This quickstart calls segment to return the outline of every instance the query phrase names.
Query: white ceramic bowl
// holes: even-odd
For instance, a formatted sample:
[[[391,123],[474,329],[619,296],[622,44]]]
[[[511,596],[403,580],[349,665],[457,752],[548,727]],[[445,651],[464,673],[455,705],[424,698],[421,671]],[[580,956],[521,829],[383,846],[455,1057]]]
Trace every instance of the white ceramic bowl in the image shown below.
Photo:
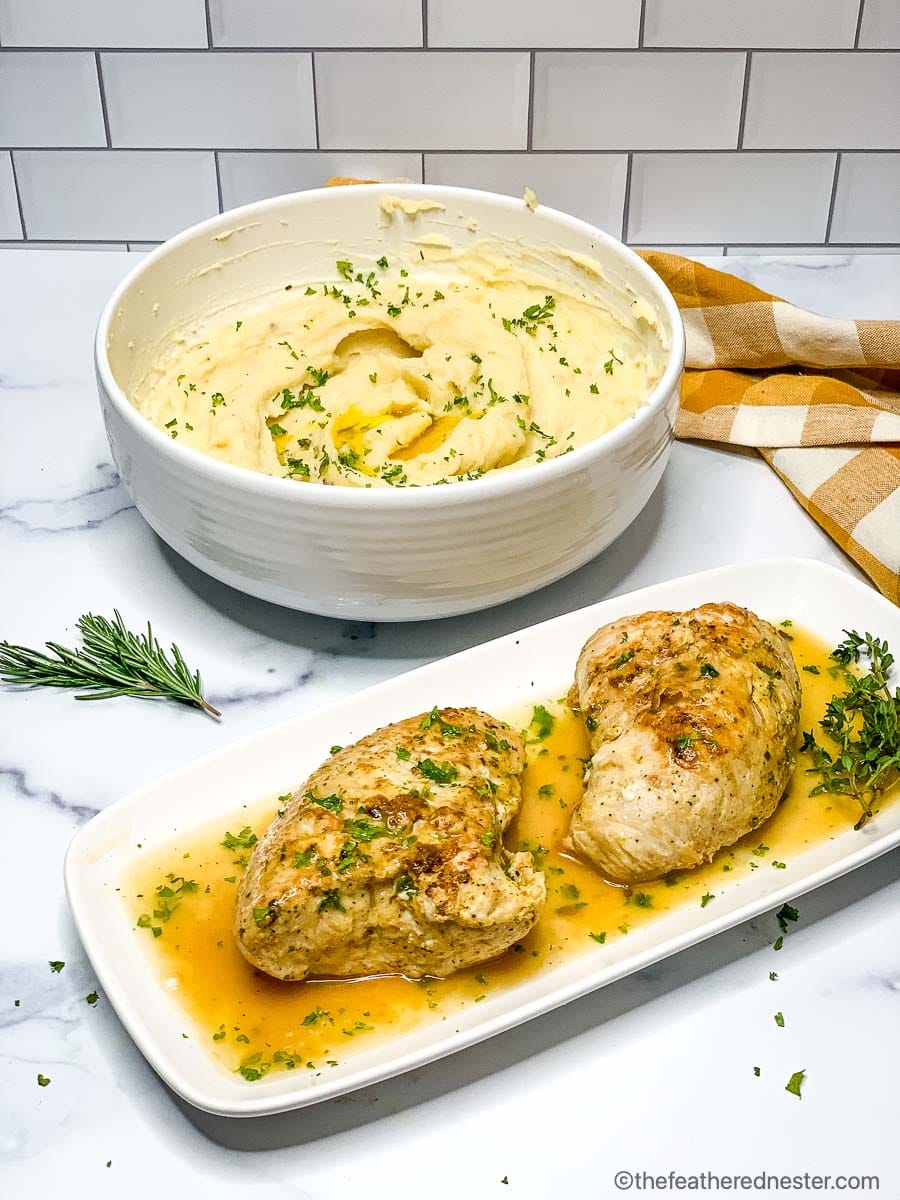
[[[684,352],[683,326],[673,298],[656,274],[622,243],[573,217],[540,206],[534,213],[520,200],[467,189],[392,184],[324,189],[270,199],[216,217],[182,233],[142,260],[113,293],[100,319],[96,340],[96,366],[102,410],[114,461],[140,512],[161,538],[191,563],[232,587],[286,606],[327,615],[379,621],[435,618],[477,610],[532,591],[582,566],[617,537],[642,510],[662,475],[670,451]],[[166,436],[132,406],[127,395],[175,330],[209,317],[223,317],[285,286],[285,281],[330,277],[335,257],[364,258],[400,252],[426,234],[439,234],[462,246],[489,238],[592,257],[610,283],[648,302],[670,347],[663,377],[641,410],[601,438],[555,460],[446,487],[364,489],[307,484],[267,476],[215,460]],[[445,208],[388,221],[379,207],[383,196],[434,200]]]

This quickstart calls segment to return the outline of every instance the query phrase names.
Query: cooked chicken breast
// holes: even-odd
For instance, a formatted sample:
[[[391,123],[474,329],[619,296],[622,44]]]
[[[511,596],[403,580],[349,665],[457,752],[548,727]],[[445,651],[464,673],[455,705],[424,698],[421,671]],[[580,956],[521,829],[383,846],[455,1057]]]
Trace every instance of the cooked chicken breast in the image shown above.
[[[412,977],[440,976],[499,955],[533,927],[545,899],[545,883],[528,853],[507,854],[501,836],[519,807],[525,755],[521,736],[490,716],[471,708],[451,708],[420,715],[386,727],[335,753],[294,794],[254,848],[237,897],[235,933],[241,951],[254,966],[277,978],[299,980],[308,975],[343,976],[396,972]]]
[[[571,818],[570,845],[610,880],[627,883],[651,880],[702,863],[768,818],[777,806],[790,777],[799,727],[800,683],[787,638],[747,610],[728,604],[707,604],[687,612],[652,612],[620,619],[599,629],[581,650],[570,700],[584,714],[593,749],[584,798]]]

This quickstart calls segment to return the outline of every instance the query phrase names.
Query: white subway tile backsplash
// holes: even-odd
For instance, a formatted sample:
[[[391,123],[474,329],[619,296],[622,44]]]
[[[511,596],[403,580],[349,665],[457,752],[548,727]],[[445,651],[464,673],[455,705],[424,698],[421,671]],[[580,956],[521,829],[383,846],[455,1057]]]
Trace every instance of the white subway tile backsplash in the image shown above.
[[[421,154],[377,154],[328,152],[268,153],[225,153],[218,155],[223,203],[226,208],[236,207],[262,198],[324,186],[329,177],[336,176],[376,180],[405,178],[421,183]]]
[[[209,152],[138,152],[104,151],[18,151],[14,158],[28,237],[43,239],[76,239],[151,240],[167,238],[182,229],[219,211],[214,158]]]
[[[533,143],[537,149],[690,149],[729,148],[737,145],[745,60],[744,54],[728,53],[578,52],[536,54]]]
[[[7,239],[18,239],[24,237],[19,214],[15,181],[12,168],[11,155],[9,151],[0,152],[0,238]]]
[[[831,240],[838,243],[869,242],[900,243],[900,153],[888,154],[844,154],[841,160],[831,232]]]
[[[316,142],[311,55],[301,54],[188,52],[169,54],[111,52],[101,55],[112,143],[113,147],[194,148],[313,148]]]
[[[431,47],[572,47],[576,48],[637,47],[641,0],[556,0],[550,5],[543,0],[439,0],[428,0],[428,40]]]
[[[422,46],[422,0],[251,0],[209,0],[212,35],[214,46],[333,47],[399,47]]]
[[[454,186],[475,187],[521,197],[527,185],[534,190],[540,203],[566,211],[618,236],[621,231],[627,163],[626,155],[520,154],[430,154],[425,156],[425,182]]]
[[[3,46],[84,47],[207,47],[207,36],[204,0],[153,0],[152,4],[141,3],[136,0],[0,0],[0,42]]]
[[[629,242],[699,242],[707,240],[727,242],[795,242],[824,240],[835,161],[834,154],[637,154],[633,158],[628,231]]]
[[[900,53],[761,53],[753,56],[743,145],[748,148],[869,149],[893,148],[900,144]]]
[[[853,48],[860,0],[747,0],[739,3],[720,0],[646,0],[644,47],[780,47],[795,48],[836,47]]]
[[[40,146],[106,146],[106,141],[95,58],[93,53],[5,51],[0,52],[0,145],[11,147]]]
[[[880,48],[891,49],[900,48],[900,2],[896,0],[865,0],[860,36],[859,46],[865,48]]]
[[[529,57],[527,53],[479,52],[464,54],[443,51],[364,53],[323,53],[315,55],[320,143],[323,148],[422,149],[522,149],[526,148],[529,88]]]

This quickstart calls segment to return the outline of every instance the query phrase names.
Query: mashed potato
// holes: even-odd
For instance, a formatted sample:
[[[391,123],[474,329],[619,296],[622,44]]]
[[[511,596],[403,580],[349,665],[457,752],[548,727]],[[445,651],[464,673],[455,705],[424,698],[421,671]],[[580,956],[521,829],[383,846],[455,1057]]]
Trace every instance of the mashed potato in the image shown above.
[[[333,278],[290,285],[266,306],[173,340],[131,396],[138,410],[169,435],[209,455],[252,470],[297,481],[361,487],[440,484],[543,462],[594,440],[636,412],[661,374],[660,338],[648,305],[634,299],[628,319],[621,320],[588,288],[554,286],[488,243],[464,250],[365,262],[336,259]]]

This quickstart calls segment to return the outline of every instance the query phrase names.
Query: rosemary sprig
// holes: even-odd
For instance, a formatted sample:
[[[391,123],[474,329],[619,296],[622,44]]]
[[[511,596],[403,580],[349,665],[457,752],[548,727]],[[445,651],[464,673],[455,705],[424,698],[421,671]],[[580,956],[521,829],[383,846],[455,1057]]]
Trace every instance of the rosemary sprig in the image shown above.
[[[810,794],[834,793],[853,796],[861,806],[862,813],[854,828],[859,828],[873,815],[875,803],[885,791],[900,780],[900,686],[891,691],[888,679],[894,659],[885,640],[845,630],[846,638],[830,655],[835,665],[830,673],[844,682],[847,690],[832,697],[820,725],[838,749],[831,753],[817,743],[812,731],[805,732],[802,748],[811,752],[813,764],[808,773],[818,773],[822,780]],[[852,672],[862,656],[868,659],[869,672],[861,675]]]
[[[219,717],[221,713],[203,698],[200,671],[191,673],[175,643],[171,647],[171,657],[162,649],[148,621],[146,633],[136,634],[127,629],[118,610],[114,610],[114,620],[88,613],[79,618],[77,624],[83,643],[81,649],[73,650],[52,642],[44,643],[53,656],[22,646],[0,641],[0,679],[6,683],[36,687],[45,686],[83,689],[74,698],[81,700],[94,700],[120,696],[171,699],[198,707],[212,716]]]

